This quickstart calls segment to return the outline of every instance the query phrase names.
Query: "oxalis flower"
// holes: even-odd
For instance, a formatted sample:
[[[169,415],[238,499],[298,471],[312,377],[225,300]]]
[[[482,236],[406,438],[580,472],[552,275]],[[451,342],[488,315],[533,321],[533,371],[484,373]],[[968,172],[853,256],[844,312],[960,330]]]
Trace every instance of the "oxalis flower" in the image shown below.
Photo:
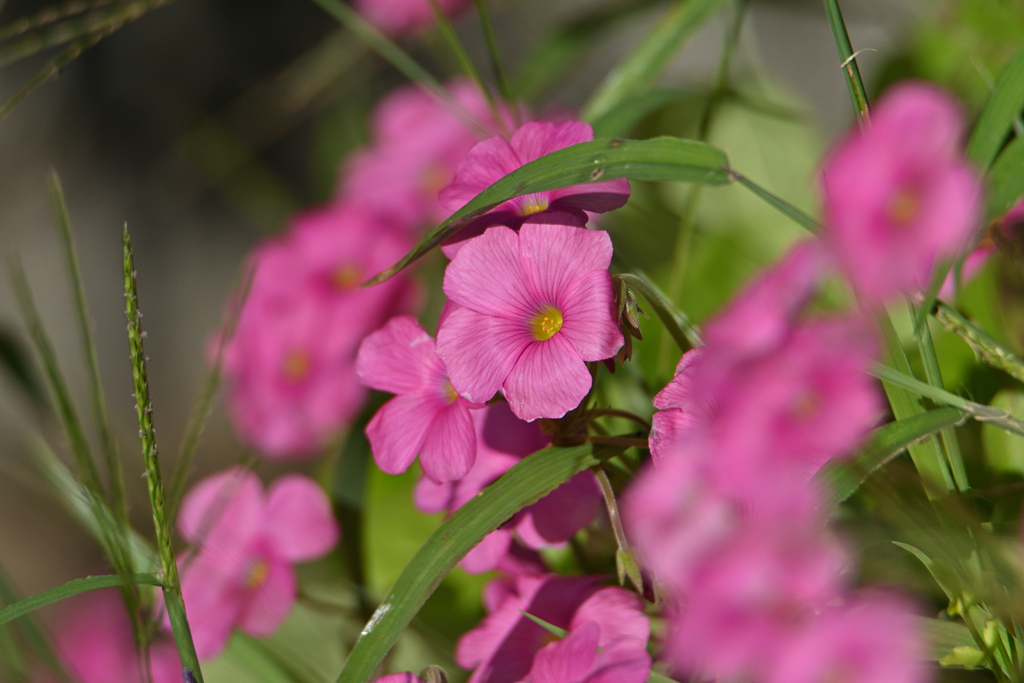
[[[393,475],[404,472],[419,453],[421,465],[428,479],[438,484],[462,478],[475,463],[477,444],[469,409],[483,407],[471,404],[454,391],[443,363],[436,353],[434,340],[412,316],[399,316],[392,319],[381,329],[368,336],[361,344],[356,361],[356,370],[363,384],[372,388],[397,394],[376,413],[365,429],[374,457],[383,471]]]
[[[311,479],[298,475],[289,475],[276,480],[265,496],[261,481],[251,472],[240,467],[204,479],[188,493],[183,501],[177,525],[182,536],[196,546],[191,556],[179,559],[182,576],[182,589],[197,653],[202,658],[213,657],[223,650],[233,629],[237,626],[250,635],[264,637],[271,635],[285,619],[295,602],[297,586],[293,564],[322,557],[336,545],[340,534],[326,495]]]
[[[579,404],[589,391],[593,380],[585,363],[613,357],[624,341],[616,322],[611,279],[608,269],[613,249],[608,233],[560,225],[527,224],[518,233],[504,226],[490,227],[482,236],[467,243],[446,269],[443,291],[458,307],[439,326],[437,349],[456,391],[469,402],[486,403],[500,388],[519,419],[560,418]]]

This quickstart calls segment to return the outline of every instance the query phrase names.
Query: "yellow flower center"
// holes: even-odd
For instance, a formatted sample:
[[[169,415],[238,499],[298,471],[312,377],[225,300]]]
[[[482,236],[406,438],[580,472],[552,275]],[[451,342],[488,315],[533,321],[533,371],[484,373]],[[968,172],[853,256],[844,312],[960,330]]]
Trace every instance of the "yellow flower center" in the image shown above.
[[[261,559],[251,564],[246,575],[245,585],[250,590],[254,590],[260,587],[266,580],[269,574],[269,567],[266,561]]]
[[[298,381],[304,379],[308,374],[311,368],[311,361],[309,355],[301,350],[291,350],[285,357],[282,363],[282,371],[285,377],[291,381]]]
[[[814,417],[818,412],[820,405],[820,400],[816,393],[811,391],[805,391],[798,396],[791,406],[791,413],[797,420],[806,421]]]
[[[519,212],[520,216],[528,216],[545,211],[549,208],[549,202],[547,197],[543,195],[532,195],[523,198],[523,200],[519,207]]]
[[[888,207],[888,215],[892,222],[898,227],[905,227],[915,220],[919,213],[920,209],[920,199],[916,193],[909,189],[901,189],[891,200]]]
[[[356,288],[362,282],[362,272],[359,266],[355,264],[350,263],[342,265],[335,269],[331,275],[331,284],[337,289],[343,291]]]
[[[449,379],[445,378],[443,381],[441,389],[441,394],[448,404],[454,403],[459,397],[458,393],[454,389]]]
[[[563,317],[561,311],[550,305],[544,305],[534,314],[530,320],[530,326],[531,332],[535,340],[540,341],[544,341],[549,339],[559,332],[563,324]]]

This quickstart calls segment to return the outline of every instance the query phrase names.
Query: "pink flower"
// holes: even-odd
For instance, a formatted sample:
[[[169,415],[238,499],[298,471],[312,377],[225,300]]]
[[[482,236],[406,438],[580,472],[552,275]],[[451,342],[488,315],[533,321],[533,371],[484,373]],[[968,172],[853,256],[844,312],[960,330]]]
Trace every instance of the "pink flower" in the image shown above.
[[[713,415],[713,406],[693,388],[694,367],[706,353],[706,347],[692,349],[683,355],[677,365],[674,378],[654,397],[653,404],[658,411],[654,414],[649,439],[649,445],[653,461],[658,464],[695,430],[708,423]]]
[[[555,636],[522,614],[523,611],[569,632],[568,637],[581,633],[566,649],[559,648],[542,659],[540,677],[556,674],[552,669],[573,655],[565,649],[583,651],[593,637],[593,629],[597,629],[596,647],[614,652],[601,660],[604,665],[621,664],[618,671],[635,675],[640,666],[633,661],[644,658],[650,627],[639,596],[617,587],[603,587],[595,583],[594,577],[570,577],[521,575],[515,579],[516,591],[507,595],[503,602],[474,629],[461,638],[456,649],[456,660],[463,668],[475,668],[469,683],[509,683],[526,679],[537,681],[534,658],[544,646],[556,640]],[[564,680],[603,680],[598,677]],[[583,674],[593,671],[594,667],[589,667]]]
[[[673,663],[686,671],[708,678],[739,679],[760,679],[765,668],[775,654],[795,639],[816,613],[843,595],[840,574],[847,559],[839,548],[823,542],[818,528],[787,528],[781,525],[752,523],[703,559],[694,572],[693,589],[678,598],[669,615],[672,626],[668,635],[665,654]]]
[[[925,83],[911,83],[895,87],[873,109],[871,129],[854,132],[837,147],[823,166],[821,179],[825,200],[826,239],[855,290],[867,304],[884,301],[898,294],[923,290],[937,261],[951,257],[968,242],[977,223],[980,185],[976,174],[964,161],[958,147],[963,128],[960,111],[949,95]]]
[[[440,198],[443,205],[452,212],[461,208],[487,187],[518,168],[547,154],[583,142],[593,140],[593,130],[589,124],[573,121],[557,124],[538,121],[526,123],[515,132],[510,140],[497,136],[476,145],[458,167],[454,182],[441,192]],[[621,207],[628,199],[630,191],[628,183],[625,179],[579,185],[521,196],[498,205],[490,213],[511,227],[518,227],[526,217],[550,210],[603,213]]]
[[[264,637],[271,635],[286,617],[295,601],[297,588],[294,564],[323,556],[337,544],[340,532],[325,494],[314,482],[300,475],[288,475],[275,481],[266,495],[258,478],[248,470],[237,467],[202,480],[185,497],[178,520],[179,532],[196,547],[186,559],[179,559],[182,576],[182,590],[197,652],[201,658],[213,657],[223,650],[233,629],[237,626],[250,635]]]
[[[118,591],[111,589],[90,592],[76,596],[68,601],[53,629],[54,644],[61,659],[75,679],[81,683],[143,683],[142,664],[136,650],[129,619]],[[168,638],[160,638],[149,647],[149,663],[153,683],[180,683],[182,669],[174,643]]]
[[[548,644],[537,653],[531,673],[531,683],[645,683],[650,672],[651,660],[645,649],[645,643],[636,640],[624,639],[610,643],[603,648],[599,648],[600,628],[594,621],[582,625],[564,638]]]
[[[466,121],[415,84],[393,89],[378,105],[372,116],[372,145],[356,154],[347,162],[340,189],[343,200],[361,203],[412,231],[426,224],[436,225],[451,213],[441,206],[437,194],[452,181],[459,163],[479,140],[477,131]],[[502,104],[503,124],[495,122],[480,89],[466,79],[456,79],[447,85],[453,96],[469,115],[481,121],[495,131],[514,127],[512,114]]]
[[[356,9],[383,32],[393,37],[397,37],[421,31],[434,25],[435,19],[429,0],[355,0]],[[456,16],[465,10],[470,0],[438,0],[439,5],[446,15]]]
[[[375,679],[375,683],[425,683],[417,676],[410,672],[402,672],[398,673],[388,674]]]
[[[925,647],[910,605],[898,595],[858,597],[849,604],[830,608],[809,622],[799,635],[776,655],[765,680],[769,683],[815,683],[819,681],[838,680],[850,683],[921,683],[928,679],[925,658]]]
[[[999,248],[995,235],[1001,235],[1006,241],[1012,241],[1020,226],[1024,225],[1024,199],[1022,199],[993,225],[988,230],[964,260],[960,274],[961,282],[965,284],[975,277],[984,267]],[[940,299],[950,300],[955,296],[956,282],[956,275],[952,269],[948,274],[938,295]]]
[[[397,394],[377,412],[365,429],[376,461],[383,471],[393,474],[404,472],[419,453],[425,477],[438,484],[466,476],[475,461],[477,444],[470,413],[470,408],[479,408],[456,394],[449,380],[443,363],[436,354],[434,340],[412,316],[400,316],[391,319],[383,328],[365,338],[360,347],[356,361],[357,372],[363,384],[372,388]]]
[[[513,540],[513,533],[531,551],[563,544],[594,519],[600,508],[602,494],[595,478],[590,472],[582,472],[571,478],[538,502],[523,509],[504,525],[487,536],[459,565],[473,574],[497,568],[508,573],[535,571],[540,566],[531,555],[520,551]],[[476,435],[476,461],[471,470],[460,480],[437,484],[425,478],[419,481],[414,492],[417,507],[427,513],[452,512],[462,506],[525,457],[549,445],[550,437],[544,434],[536,423],[527,423],[516,418],[506,403],[496,403],[472,414]]]
[[[592,379],[585,363],[613,357],[624,341],[616,323],[609,267],[613,248],[607,233],[557,225],[527,224],[518,233],[506,227],[493,227],[464,246],[447,268],[443,287],[446,295],[459,306],[439,327],[437,348],[457,392],[471,402],[486,402],[501,388],[512,410],[521,419],[558,418],[579,405],[591,388]]]
[[[354,205],[340,204],[298,216],[286,236],[266,241],[256,249],[252,259],[255,275],[234,336],[225,352],[224,369],[232,418],[243,439],[273,458],[312,455],[359,411],[367,393],[356,377],[354,365],[356,348],[363,336],[395,313],[410,307],[413,291],[408,276],[401,276],[375,288],[359,289],[361,282],[401,257],[411,244],[393,227]]]

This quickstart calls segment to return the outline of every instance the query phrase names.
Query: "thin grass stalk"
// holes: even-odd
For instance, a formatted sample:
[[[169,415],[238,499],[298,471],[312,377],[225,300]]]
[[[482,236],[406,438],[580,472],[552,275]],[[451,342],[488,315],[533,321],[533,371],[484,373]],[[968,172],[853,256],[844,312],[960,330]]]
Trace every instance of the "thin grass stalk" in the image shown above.
[[[505,130],[504,122],[490,89],[466,50],[449,19],[436,0],[429,0],[439,30],[452,51],[463,72],[475,83],[486,101],[489,109],[496,123],[507,137],[510,131]]]
[[[12,624],[4,628],[13,635],[16,628],[49,670],[63,683],[70,680],[68,674],[52,646],[44,628],[34,614],[26,614],[19,619],[16,625]],[[0,610],[19,601],[23,598],[10,579],[2,565],[0,565]]]
[[[71,278],[72,292],[76,304],[75,311],[81,334],[84,354],[89,374],[90,390],[97,429],[106,458],[106,462],[110,478],[110,506],[119,519],[127,525],[128,517],[128,503],[124,477],[124,470],[117,444],[111,431],[100,376],[97,351],[92,333],[89,313],[68,211],[61,183],[56,171],[52,170],[49,177],[49,187],[55,219],[65,256],[67,268]]]
[[[51,5],[31,15],[26,15],[6,24],[0,26],[0,41],[10,39],[34,29],[49,25],[61,20],[91,11],[96,10],[124,0],[95,0],[91,3],[80,0],[72,0],[61,5]]]
[[[962,456],[957,439],[955,428],[947,427],[940,431],[940,440],[957,490],[962,493],[967,492],[970,488]],[[928,383],[936,387],[943,388],[941,372],[936,355],[929,325],[926,318],[924,325],[915,330],[915,337],[920,353]],[[917,312],[912,305],[911,312],[915,317]]]
[[[869,110],[867,95],[850,41],[846,26],[837,0],[824,0],[824,4],[839,57],[844,73],[851,99],[858,122],[862,127],[870,125]]]
[[[1002,345],[956,310],[943,302],[938,300],[933,313],[936,319],[950,331],[956,334],[988,365],[1004,372],[1024,383],[1024,361],[1012,351]]]
[[[804,228],[813,233],[819,233],[823,227],[813,218],[794,205],[767,190],[732,168],[725,168],[732,178],[757,196]]]
[[[445,86],[433,76],[397,45],[366,20],[350,6],[340,0],[311,0],[362,40],[383,58],[411,81],[417,83],[475,132],[483,138],[490,137],[489,128],[459,104]]]
[[[518,110],[510,84],[506,76],[499,50],[487,0],[475,0],[475,5],[487,45],[492,68],[500,95],[511,108],[518,121]]]
[[[710,123],[721,99],[727,91],[732,58],[738,43],[749,0],[736,0],[733,17],[725,36],[714,87],[701,116],[698,126],[698,140],[707,141]]]
[[[177,513],[187,485],[195,453],[206,422],[212,410],[213,403],[219,389],[225,351],[233,338],[241,313],[251,285],[254,272],[249,272],[245,277],[240,297],[231,307],[222,327],[213,364],[205,375],[192,408],[171,476],[167,497],[168,518],[173,522],[177,517]]]
[[[10,263],[10,275],[15,296],[21,315],[41,361],[46,379],[57,406],[57,411],[77,464],[84,487],[101,498],[104,494],[97,468],[64,377],[33,300],[30,288],[20,261],[14,257]]]
[[[147,486],[153,515],[157,550],[163,577],[163,594],[179,656],[184,667],[191,669],[198,683],[204,683],[186,615],[172,540],[170,521],[167,517],[154,427],[152,403],[149,388],[141,325],[142,313],[138,310],[137,277],[127,224],[123,232],[123,267],[128,333],[140,437],[145,465]]]
[[[25,58],[44,50],[99,33],[108,34],[126,24],[136,20],[147,13],[174,0],[136,0],[109,8],[97,10],[25,36],[0,47],[0,67]]]

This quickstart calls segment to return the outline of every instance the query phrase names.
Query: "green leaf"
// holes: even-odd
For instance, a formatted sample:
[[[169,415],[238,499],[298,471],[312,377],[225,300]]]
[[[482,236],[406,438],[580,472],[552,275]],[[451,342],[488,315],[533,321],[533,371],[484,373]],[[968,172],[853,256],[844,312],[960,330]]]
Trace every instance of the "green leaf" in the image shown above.
[[[947,407],[924,412],[884,425],[873,432],[867,446],[850,462],[830,462],[818,471],[813,478],[823,496],[823,509],[830,513],[842,502],[848,498],[873,474],[885,466],[909,446],[942,430],[962,422],[966,417],[960,410]]]
[[[824,0],[824,5],[839,57],[845,75],[848,88],[855,113],[859,121],[866,121],[868,117],[868,105],[866,92],[862,80],[843,17],[837,0]]]
[[[122,586],[125,579],[117,575],[95,576],[74,580],[62,585],[31,596],[6,607],[0,611],[0,626],[18,618],[39,608],[78,594],[88,591],[106,588],[113,588]],[[127,576],[133,585],[140,585],[163,586],[161,581],[155,574],[138,573]]]
[[[6,371],[33,405],[44,410],[49,409],[44,389],[40,385],[31,360],[20,338],[13,331],[0,327],[0,364]]]
[[[997,77],[993,90],[973,132],[967,147],[967,157],[983,172],[991,166],[1011,129],[1015,117],[1019,115],[1024,107],[1024,45],[1012,57]]]
[[[532,621],[546,630],[550,633],[558,638],[564,638],[569,632],[523,610],[519,610],[522,614]]]
[[[338,679],[339,683],[366,683],[402,632],[444,578],[464,556],[484,538],[518,511],[543,497],[574,475],[620,453],[622,449],[586,444],[580,446],[543,449],[522,460],[490,486],[459,509],[433,533],[406,567],[363,630]]]
[[[944,564],[934,561],[921,550],[913,546],[901,542],[893,541],[893,544],[905,550],[915,556],[926,568],[946,595],[951,604],[956,602],[961,592],[961,582],[955,571]]]
[[[929,646],[928,659],[938,661],[945,666],[966,666],[961,663],[948,663],[943,660],[951,656],[956,659],[967,658],[966,649],[974,650],[980,658],[984,659],[984,654],[977,649],[977,645],[969,629],[961,623],[931,618],[919,617],[917,621],[918,630],[927,638]]]
[[[992,425],[983,424],[981,434],[987,464],[994,470],[1024,475],[1024,440]],[[1024,390],[1016,389],[1003,389],[996,394],[990,402],[992,406],[1006,411],[1017,417],[1024,417]]]
[[[999,155],[990,169],[988,179],[988,210],[990,216],[1001,216],[1011,209],[1024,194],[1024,137],[1019,137],[1012,140]]]
[[[494,183],[427,235],[414,249],[395,265],[372,278],[366,286],[385,281],[465,227],[469,222],[505,201],[523,195],[576,185],[625,178],[650,181],[671,181],[718,185],[729,183],[729,174],[723,169],[728,159],[722,151],[700,142],[671,137],[660,137],[646,140],[599,139],[574,145],[548,154],[521,167]]]
[[[702,94],[690,91],[663,89],[656,89],[636,97],[630,98],[620,103],[591,122],[593,127],[595,137],[611,137],[627,135],[638,122],[646,116],[668,104],[681,101],[693,97],[706,97]]]
[[[950,331],[958,335],[975,353],[985,363],[1006,373],[1024,383],[1024,361],[1012,351],[1001,344],[986,332],[955,309],[938,300],[933,313],[936,319]]]
[[[730,0],[684,0],[665,15],[653,32],[643,40],[633,54],[609,73],[582,110],[581,120],[593,121],[603,116],[623,102],[644,94],[654,86],[672,59],[683,46],[688,38],[716,12],[727,4]]]

